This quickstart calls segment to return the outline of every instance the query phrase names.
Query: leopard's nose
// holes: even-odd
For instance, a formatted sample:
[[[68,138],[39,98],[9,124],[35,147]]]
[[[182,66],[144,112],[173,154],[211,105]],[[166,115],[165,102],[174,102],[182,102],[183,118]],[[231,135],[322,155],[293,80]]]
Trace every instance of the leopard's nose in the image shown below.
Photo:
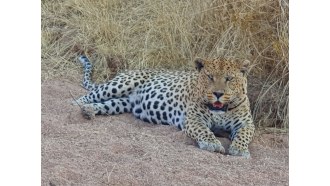
[[[213,92],[213,93],[216,97],[218,99],[225,94],[218,92]]]

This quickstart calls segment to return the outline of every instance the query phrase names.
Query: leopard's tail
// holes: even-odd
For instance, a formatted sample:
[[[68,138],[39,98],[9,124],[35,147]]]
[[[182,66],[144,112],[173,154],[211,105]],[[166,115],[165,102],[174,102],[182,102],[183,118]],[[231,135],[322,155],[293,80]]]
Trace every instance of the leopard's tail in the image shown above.
[[[98,86],[97,84],[93,83],[91,79],[92,69],[92,65],[88,58],[84,55],[82,55],[78,58],[81,63],[82,63],[84,70],[84,74],[82,86],[86,89],[90,91],[97,88]]]

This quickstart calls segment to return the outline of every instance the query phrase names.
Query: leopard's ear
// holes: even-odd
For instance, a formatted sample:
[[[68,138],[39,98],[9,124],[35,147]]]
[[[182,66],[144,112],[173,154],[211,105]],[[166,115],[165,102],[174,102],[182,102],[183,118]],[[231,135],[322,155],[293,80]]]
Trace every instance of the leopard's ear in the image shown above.
[[[248,71],[249,73],[250,61],[248,60],[244,60],[242,63],[240,71],[244,74],[242,75],[247,75]]]
[[[195,67],[199,72],[204,66],[204,60],[200,58],[196,58],[198,59],[195,59],[194,64],[195,62]]]

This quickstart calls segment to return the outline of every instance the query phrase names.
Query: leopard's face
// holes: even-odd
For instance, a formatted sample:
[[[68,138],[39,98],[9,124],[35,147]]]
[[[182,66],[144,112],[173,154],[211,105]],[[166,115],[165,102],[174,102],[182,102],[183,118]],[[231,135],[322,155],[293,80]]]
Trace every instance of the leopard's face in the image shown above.
[[[243,98],[247,93],[247,83],[246,72],[250,61],[238,62],[221,59],[207,60],[201,60],[199,59],[195,61],[196,67],[199,71],[198,86],[200,87],[199,94],[206,104],[210,110],[210,111],[223,113],[227,111],[228,107],[228,104],[238,98]]]

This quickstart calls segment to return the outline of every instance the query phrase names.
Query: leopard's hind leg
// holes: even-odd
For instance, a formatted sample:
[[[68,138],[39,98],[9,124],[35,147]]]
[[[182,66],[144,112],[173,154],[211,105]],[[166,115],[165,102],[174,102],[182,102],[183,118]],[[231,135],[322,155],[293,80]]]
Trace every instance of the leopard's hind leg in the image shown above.
[[[96,115],[110,115],[121,114],[127,112],[131,112],[132,110],[132,104],[129,103],[129,98],[117,98],[115,99],[111,99],[105,102],[98,103],[94,103],[86,104],[82,106],[82,113],[85,118],[89,119],[93,119],[95,116]]]

